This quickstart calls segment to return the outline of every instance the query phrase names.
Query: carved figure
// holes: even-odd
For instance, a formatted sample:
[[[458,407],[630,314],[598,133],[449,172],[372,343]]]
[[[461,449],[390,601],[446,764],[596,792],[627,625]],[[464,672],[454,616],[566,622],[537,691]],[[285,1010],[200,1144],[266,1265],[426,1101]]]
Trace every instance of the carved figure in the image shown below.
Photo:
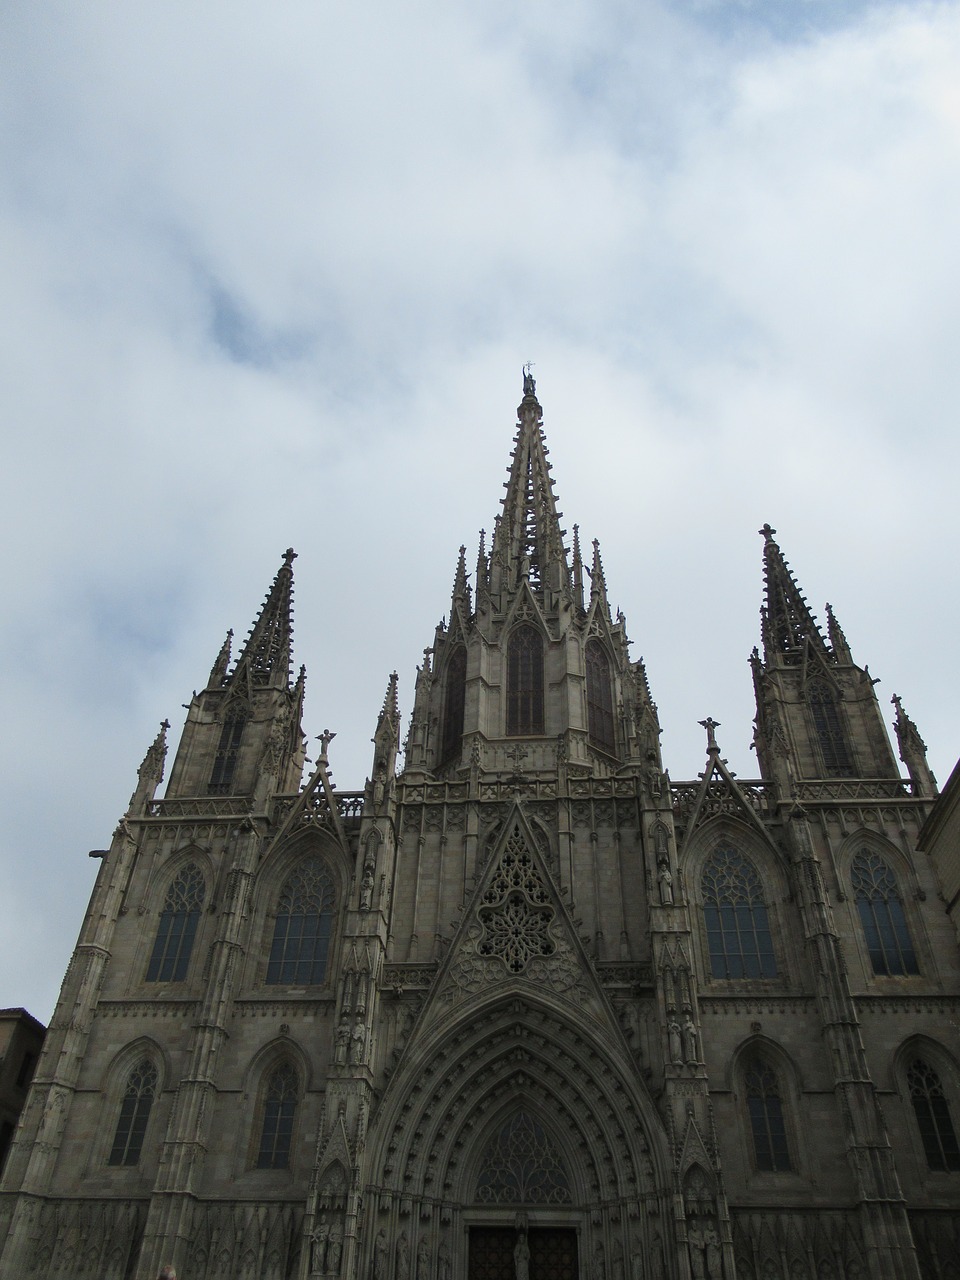
[[[716,1230],[711,1222],[704,1231],[706,1273],[710,1280],[722,1280],[723,1271],[722,1266],[722,1257],[719,1238]]]
[[[530,1251],[526,1233],[522,1229],[518,1234],[517,1241],[513,1252],[515,1280],[528,1280],[529,1274]]]
[[[605,1280],[605,1261],[603,1244],[598,1241],[595,1246],[593,1257],[592,1280]]]
[[[631,1257],[631,1280],[644,1280],[644,1270],[642,1248],[639,1240],[635,1236],[633,1246],[633,1251]]]
[[[698,1043],[698,1037],[696,1027],[689,1013],[684,1020],[683,1037],[686,1060],[689,1065],[699,1062]]]
[[[329,1227],[325,1214],[321,1214],[320,1220],[316,1225],[311,1235],[311,1269],[313,1273],[321,1275],[325,1273],[327,1246],[329,1234]]]
[[[327,1247],[326,1272],[335,1276],[339,1274],[342,1249],[342,1231],[339,1222],[335,1221],[331,1228],[329,1242]]]
[[[683,1060],[681,1033],[679,1023],[674,1020],[670,1022],[668,1030],[670,1055],[671,1061],[675,1064],[682,1064]]]
[[[369,910],[371,906],[374,883],[374,879],[373,872],[368,868],[365,869],[361,885],[359,899],[360,910]]]
[[[388,1270],[387,1254],[388,1250],[386,1235],[383,1228],[378,1233],[374,1245],[373,1275],[375,1280],[387,1280]]]
[[[351,1048],[350,1059],[352,1064],[357,1065],[361,1064],[364,1060],[364,1055],[366,1039],[366,1030],[362,1022],[359,1018],[354,1026],[351,1038]]]
[[[673,878],[666,862],[661,862],[659,867],[658,878],[661,903],[665,905],[673,905],[674,901],[673,886]]]
[[[441,1242],[438,1257],[438,1265],[437,1270],[438,1280],[450,1280],[451,1272],[451,1260],[449,1250],[446,1242]]]
[[[408,1244],[406,1233],[404,1231],[398,1239],[396,1251],[396,1265],[395,1272],[396,1280],[408,1280],[410,1271],[409,1245]]]
[[[335,1062],[340,1065],[346,1064],[348,1048],[351,1038],[351,1034],[349,1024],[345,1018],[338,1025],[335,1035]]]
[[[428,1243],[425,1236],[419,1240],[417,1252],[417,1265],[416,1280],[429,1280],[430,1266],[430,1252]]]
[[[618,1240],[615,1240],[613,1247],[612,1268],[613,1276],[613,1280],[624,1280],[624,1263],[622,1246]]]
[[[688,1231],[688,1247],[692,1274],[695,1280],[705,1280],[705,1272],[703,1250],[704,1238],[703,1233],[697,1225],[691,1225]]]

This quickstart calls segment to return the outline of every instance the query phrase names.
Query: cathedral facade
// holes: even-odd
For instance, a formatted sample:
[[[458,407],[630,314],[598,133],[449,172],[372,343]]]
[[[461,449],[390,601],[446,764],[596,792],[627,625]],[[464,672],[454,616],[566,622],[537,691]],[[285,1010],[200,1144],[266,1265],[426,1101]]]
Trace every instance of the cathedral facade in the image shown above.
[[[823,1280],[960,1276],[960,950],[918,835],[937,792],[921,738],[898,700],[895,724],[903,778],[867,670],[857,665],[833,611],[819,628],[768,526],[763,531],[762,645],[752,654],[759,778],[744,782],[730,771],[708,718],[702,775],[674,782],[661,760],[659,720],[642,663],[630,661],[624,616],[610,612],[598,544],[587,557],[561,530],[535,386],[527,375],[501,515],[471,574],[461,547],[449,612],[419,670],[403,761],[396,675],[389,678],[363,792],[333,787],[326,734],[316,766],[304,784],[303,673],[291,675],[293,551],[288,552],[238,657],[227,640],[189,710],[162,799],[166,724],[141,763],[136,789],[102,864],[6,1169],[0,1197],[0,1277],[149,1280],[169,1261],[183,1280]]]

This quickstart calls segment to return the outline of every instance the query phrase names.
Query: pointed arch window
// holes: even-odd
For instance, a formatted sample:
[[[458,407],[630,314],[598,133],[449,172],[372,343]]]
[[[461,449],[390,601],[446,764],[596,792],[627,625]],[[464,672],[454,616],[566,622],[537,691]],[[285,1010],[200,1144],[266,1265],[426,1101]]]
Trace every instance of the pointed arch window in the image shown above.
[[[332,929],[335,895],[332,880],[322,860],[315,856],[300,862],[283,886],[279,899],[266,977],[268,984],[306,985],[322,983],[325,979],[329,945]]]
[[[476,1202],[487,1204],[527,1205],[538,1204],[569,1204],[571,1200],[568,1178],[555,1147],[540,1124],[524,1111],[518,1111],[509,1118],[495,1134],[483,1155],[476,1190]]]
[[[281,1169],[289,1166],[295,1116],[299,1095],[299,1080],[296,1070],[288,1063],[283,1063],[272,1071],[266,1082],[256,1167],[263,1169]]]
[[[543,640],[539,631],[528,625],[520,625],[511,633],[507,650],[507,736],[537,735],[544,733]]]
[[[906,1076],[911,1100],[929,1168],[933,1171],[948,1172],[960,1172],[960,1152],[945,1092],[939,1075],[924,1059],[916,1058],[907,1069]]]
[[[444,696],[443,724],[441,742],[440,761],[441,765],[458,756],[460,752],[464,721],[466,679],[466,649],[459,645],[453,652],[447,665]]]
[[[596,746],[610,754],[615,754],[616,744],[612,689],[609,660],[603,645],[596,638],[587,641],[585,658],[586,672],[586,691],[589,739]]]
[[[919,969],[896,879],[891,869],[877,852],[863,848],[852,861],[852,885],[874,974],[889,976],[919,974]]]
[[[762,1172],[786,1172],[792,1169],[780,1089],[776,1074],[767,1062],[760,1056],[753,1056],[745,1065],[743,1076],[744,1091],[751,1130],[756,1168]]]
[[[248,719],[248,709],[243,703],[234,703],[227,711],[224,718],[219,742],[208,790],[208,794],[229,794],[233,784],[243,732]]]
[[[139,1162],[148,1121],[158,1086],[158,1073],[156,1067],[148,1058],[144,1058],[130,1073],[121,1104],[120,1112],[113,1142],[107,1164],[115,1166],[135,1166]]]
[[[706,862],[702,875],[702,898],[712,976],[724,979],[777,977],[777,969],[760,878],[751,862],[732,846],[719,846]]]
[[[146,976],[148,982],[177,982],[185,980],[205,896],[205,880],[199,867],[193,861],[182,868],[171,883],[166,896]]]
[[[835,692],[825,681],[818,680],[809,684],[806,696],[823,762],[826,776],[855,776],[856,772],[848,745]]]

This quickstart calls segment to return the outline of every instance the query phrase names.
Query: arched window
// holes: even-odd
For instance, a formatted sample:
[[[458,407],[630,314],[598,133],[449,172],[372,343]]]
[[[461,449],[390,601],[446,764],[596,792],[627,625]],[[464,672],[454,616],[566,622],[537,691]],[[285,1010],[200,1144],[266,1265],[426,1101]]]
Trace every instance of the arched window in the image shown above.
[[[144,1057],[128,1076],[112,1147],[108,1159],[108,1164],[116,1166],[135,1166],[139,1161],[148,1120],[158,1085],[158,1073],[154,1064]]]
[[[856,772],[848,746],[835,693],[826,682],[818,680],[811,683],[808,687],[806,696],[827,776],[854,776]]]
[[[294,1121],[299,1092],[299,1082],[296,1070],[288,1063],[283,1063],[272,1071],[266,1083],[264,1095],[263,1116],[256,1164],[257,1168],[272,1169],[287,1168],[289,1163]]]
[[[932,1171],[955,1172],[960,1171],[960,1152],[947,1101],[939,1075],[926,1061],[917,1057],[907,1069],[906,1078],[928,1165]]]
[[[556,1149],[541,1125],[524,1111],[517,1111],[499,1128],[484,1153],[477,1182],[476,1199],[479,1203],[515,1205],[534,1204],[569,1204],[571,1200],[568,1177]]]
[[[459,754],[463,732],[466,676],[466,650],[459,645],[453,652],[447,665],[440,756],[441,765]]]
[[[543,654],[543,641],[539,632],[531,626],[521,625],[514,630],[509,640],[507,654],[507,736],[523,736],[544,733]]]
[[[779,1086],[776,1075],[770,1066],[758,1054],[746,1061],[743,1073],[743,1084],[753,1143],[756,1169],[763,1172],[783,1172],[792,1170]]]
[[[852,885],[874,973],[881,975],[896,975],[917,974],[919,970],[895,876],[878,853],[866,848],[857,853],[852,865]]]
[[[301,985],[315,984],[324,982],[333,919],[334,889],[329,873],[320,858],[312,857],[300,863],[287,880],[280,894],[266,978],[267,983]]]
[[[216,756],[208,789],[208,794],[229,794],[234,778],[242,736],[248,718],[247,707],[241,703],[234,703],[227,711],[224,719]]]
[[[752,864],[733,847],[719,846],[708,859],[702,874],[703,906],[712,974],[716,978],[773,978],[777,971],[760,878]]]
[[[198,866],[191,862],[181,869],[168,889],[146,977],[147,982],[176,982],[185,980],[198,924],[205,896],[205,883],[203,875]]]
[[[592,743],[610,754],[615,754],[616,746],[612,692],[609,660],[602,644],[596,638],[587,641],[585,658],[586,666],[586,692],[589,738]]]

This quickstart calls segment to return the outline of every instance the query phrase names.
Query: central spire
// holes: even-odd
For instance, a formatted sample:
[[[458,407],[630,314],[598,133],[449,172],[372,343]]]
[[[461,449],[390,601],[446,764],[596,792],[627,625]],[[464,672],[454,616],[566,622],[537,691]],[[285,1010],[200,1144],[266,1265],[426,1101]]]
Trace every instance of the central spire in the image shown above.
[[[525,579],[536,592],[548,587],[555,592],[569,592],[569,572],[553,487],[542,425],[543,412],[536,395],[535,381],[527,366],[524,371],[522,401],[518,409],[519,425],[509,468],[502,515],[497,519],[491,554],[491,591],[514,590]]]

